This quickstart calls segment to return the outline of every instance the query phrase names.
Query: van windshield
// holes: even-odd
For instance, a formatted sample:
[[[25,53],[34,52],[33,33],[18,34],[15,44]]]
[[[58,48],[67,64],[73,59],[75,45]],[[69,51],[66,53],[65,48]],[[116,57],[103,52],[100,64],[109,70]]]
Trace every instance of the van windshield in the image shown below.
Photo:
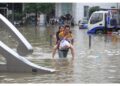
[[[99,22],[103,20],[103,14],[101,13],[95,13],[93,14],[92,15],[90,20],[90,24],[94,24]]]

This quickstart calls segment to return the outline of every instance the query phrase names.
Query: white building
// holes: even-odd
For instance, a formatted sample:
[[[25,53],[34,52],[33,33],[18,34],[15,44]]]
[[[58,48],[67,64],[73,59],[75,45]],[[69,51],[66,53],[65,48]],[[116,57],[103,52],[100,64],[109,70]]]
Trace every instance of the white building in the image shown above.
[[[68,13],[69,13],[73,16],[75,24],[77,24],[79,20],[80,20],[85,17],[88,17],[89,9],[91,7],[95,6],[99,6],[100,8],[109,9],[112,7],[113,7],[117,8],[119,4],[115,3],[56,3],[55,10],[55,16],[57,17],[61,17],[59,16],[64,15]]]

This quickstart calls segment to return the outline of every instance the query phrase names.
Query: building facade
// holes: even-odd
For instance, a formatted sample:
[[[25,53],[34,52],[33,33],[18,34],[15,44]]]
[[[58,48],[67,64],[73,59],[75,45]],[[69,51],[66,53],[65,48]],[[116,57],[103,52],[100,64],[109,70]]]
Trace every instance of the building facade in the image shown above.
[[[68,14],[68,13],[72,15],[74,19],[74,23],[77,24],[79,23],[77,22],[85,17],[88,17],[89,13],[89,8],[95,6],[99,6],[100,8],[109,9],[112,7],[118,8],[119,6],[119,4],[117,3],[56,3],[55,8],[55,16],[58,17],[62,16],[63,15]]]

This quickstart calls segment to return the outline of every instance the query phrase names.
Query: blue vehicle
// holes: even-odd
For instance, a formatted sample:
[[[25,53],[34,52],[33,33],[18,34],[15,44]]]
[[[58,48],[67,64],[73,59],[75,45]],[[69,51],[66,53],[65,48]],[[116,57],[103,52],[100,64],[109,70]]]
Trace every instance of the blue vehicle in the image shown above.
[[[120,14],[119,9],[110,9],[106,11],[99,11],[93,12],[93,13],[90,18],[88,22],[88,32],[86,33],[91,34],[103,34],[107,32],[108,31],[118,31],[120,28]]]
[[[84,18],[79,24],[79,29],[87,29],[88,27],[88,20]]]

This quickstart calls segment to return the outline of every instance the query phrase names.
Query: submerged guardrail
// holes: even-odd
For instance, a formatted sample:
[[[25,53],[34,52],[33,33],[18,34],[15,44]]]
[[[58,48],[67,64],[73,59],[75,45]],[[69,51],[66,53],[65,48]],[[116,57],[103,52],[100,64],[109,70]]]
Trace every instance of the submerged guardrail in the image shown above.
[[[0,26],[1,24],[3,28],[4,26],[4,30],[5,28],[15,40],[19,42],[18,43],[17,51],[19,54],[24,56],[28,54],[33,52],[33,48],[32,47],[28,41],[26,39],[17,29],[11,22],[2,15],[0,13]],[[2,28],[1,27],[1,29],[2,29]]]
[[[39,66],[35,64],[34,64],[28,60],[24,57],[22,57],[28,54],[33,52],[33,49],[31,45],[25,38],[17,29],[13,24],[2,15],[0,13],[0,25],[2,25],[7,31],[8,29],[8,31],[13,38],[15,38],[18,43],[17,52],[13,51],[11,48],[6,45],[1,41],[0,42],[0,54],[4,56],[6,60],[6,64],[2,65],[4,64],[0,64],[0,72],[32,72],[47,73],[52,73],[56,71],[53,69],[48,68]]]

